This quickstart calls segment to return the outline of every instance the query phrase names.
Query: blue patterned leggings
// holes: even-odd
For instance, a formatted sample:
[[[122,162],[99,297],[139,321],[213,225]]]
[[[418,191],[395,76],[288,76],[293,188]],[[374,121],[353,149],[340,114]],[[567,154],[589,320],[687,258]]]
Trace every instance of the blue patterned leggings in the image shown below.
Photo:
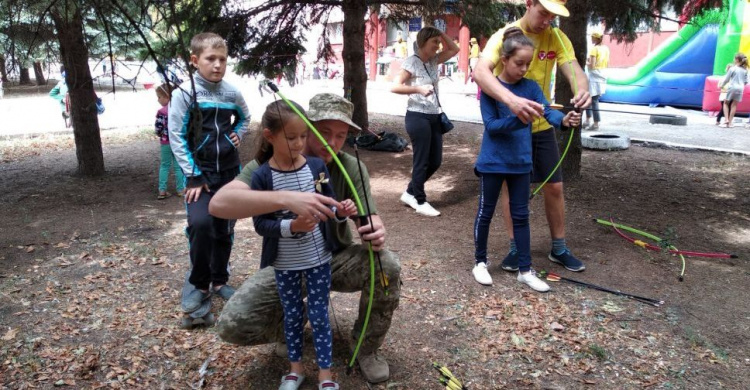
[[[322,369],[330,369],[332,362],[332,335],[328,312],[329,293],[331,285],[331,273],[330,262],[307,270],[295,271],[283,271],[275,270],[275,276],[278,290],[284,313],[284,328],[288,351],[288,358],[290,362],[297,362],[301,360],[303,347],[303,310],[302,287],[301,276],[305,276],[308,301],[308,317],[313,329],[314,344],[318,365]]]

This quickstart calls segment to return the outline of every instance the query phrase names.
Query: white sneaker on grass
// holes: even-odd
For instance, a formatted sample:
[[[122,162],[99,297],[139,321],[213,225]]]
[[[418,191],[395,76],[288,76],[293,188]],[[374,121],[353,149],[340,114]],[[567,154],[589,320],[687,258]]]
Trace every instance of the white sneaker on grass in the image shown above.
[[[473,276],[478,283],[489,286],[493,283],[491,276],[488,272],[487,265],[485,262],[480,262],[475,265],[472,271]]]
[[[523,273],[519,272],[517,278],[518,281],[527,285],[536,291],[541,292],[545,292],[549,291],[549,287],[547,283],[538,278],[534,272],[530,271],[531,272]]]
[[[406,191],[400,196],[400,201],[416,210],[418,203],[414,196],[410,194]]]
[[[439,216],[441,213],[430,205],[428,202],[426,202],[417,205],[415,209],[417,213],[427,216]]]

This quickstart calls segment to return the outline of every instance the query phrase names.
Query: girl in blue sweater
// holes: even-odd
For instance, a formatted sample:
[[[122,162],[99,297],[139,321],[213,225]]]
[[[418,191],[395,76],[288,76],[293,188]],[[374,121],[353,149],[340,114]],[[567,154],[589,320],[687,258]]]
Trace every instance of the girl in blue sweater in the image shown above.
[[[492,279],[487,270],[487,243],[490,224],[504,180],[508,186],[514,235],[519,258],[519,271],[517,280],[540,292],[549,291],[549,286],[531,271],[529,212],[530,175],[532,167],[531,124],[525,124],[504,104],[483,93],[480,98],[480,107],[485,128],[480,152],[475,165],[475,173],[480,177],[480,193],[478,210],[474,226],[475,252],[475,266],[472,272],[477,282],[484,285],[492,285]],[[532,41],[517,26],[506,29],[503,37],[502,54],[503,71],[498,77],[499,81],[515,95],[538,102],[545,107],[544,118],[555,127],[577,126],[580,122],[581,115],[572,111],[565,115],[550,108],[541,88],[533,81],[523,77],[527,71],[532,60],[534,49]]]
[[[274,269],[277,287],[284,314],[284,328],[290,366],[290,372],[282,377],[279,390],[296,390],[304,379],[301,359],[304,322],[302,280],[306,282],[308,317],[313,329],[314,347],[319,368],[319,389],[336,390],[340,387],[333,381],[331,372],[332,336],[328,312],[329,293],[331,284],[331,271],[330,262],[336,241],[331,231],[333,223],[346,223],[348,217],[358,213],[354,203],[348,199],[341,202],[342,208],[334,210],[337,220],[324,222],[317,217],[311,219],[298,216],[288,210],[252,217],[256,232],[263,236],[261,267],[271,265]],[[302,155],[308,135],[307,125],[290,107],[279,100],[268,105],[261,121],[260,145],[255,158],[260,166],[253,174],[251,184],[253,190],[317,192],[335,199],[334,191],[329,183],[329,174],[322,159]],[[291,102],[301,112],[305,111],[295,103]]]

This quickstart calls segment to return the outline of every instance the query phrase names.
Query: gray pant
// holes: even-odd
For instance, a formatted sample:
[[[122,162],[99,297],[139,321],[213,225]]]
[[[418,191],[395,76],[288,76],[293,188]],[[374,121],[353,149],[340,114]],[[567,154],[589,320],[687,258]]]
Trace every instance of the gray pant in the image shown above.
[[[219,336],[226,342],[241,345],[257,345],[283,341],[283,313],[275,282],[273,267],[266,267],[248,278],[225,305],[218,322],[217,328]],[[359,353],[365,355],[373,353],[382,345],[391,323],[393,314],[399,304],[400,290],[400,263],[393,253],[384,249],[380,254],[383,270],[389,282],[389,294],[385,295],[378,278],[376,280],[372,309],[364,340]],[[352,331],[352,338],[358,338],[364,321],[369,295],[369,255],[365,246],[353,245],[334,255],[331,263],[332,281],[331,291],[346,292],[361,291],[359,310],[359,314]],[[376,277],[380,275],[376,257],[375,264]]]

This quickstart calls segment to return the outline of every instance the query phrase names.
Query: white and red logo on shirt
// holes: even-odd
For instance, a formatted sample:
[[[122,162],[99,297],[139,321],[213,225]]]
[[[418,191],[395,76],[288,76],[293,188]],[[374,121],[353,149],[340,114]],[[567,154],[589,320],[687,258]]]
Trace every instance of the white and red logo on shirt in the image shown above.
[[[550,60],[554,60],[556,57],[556,52],[554,51],[548,51],[550,52],[543,51],[539,51],[538,56],[539,60],[542,61],[546,60],[546,59]]]

